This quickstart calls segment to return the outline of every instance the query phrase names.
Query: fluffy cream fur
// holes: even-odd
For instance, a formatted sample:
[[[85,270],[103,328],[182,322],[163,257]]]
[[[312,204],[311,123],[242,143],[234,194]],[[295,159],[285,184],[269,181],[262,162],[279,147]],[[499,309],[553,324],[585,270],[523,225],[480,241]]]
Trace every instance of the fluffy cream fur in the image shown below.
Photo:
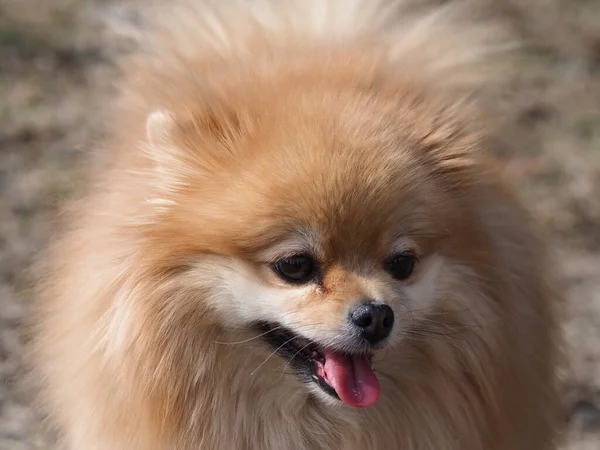
[[[141,51],[124,65],[126,77],[112,132],[101,152],[106,164],[97,170],[88,193],[68,209],[64,235],[55,242],[44,261],[45,279],[40,283],[32,355],[42,387],[40,397],[68,450],[261,449],[543,450],[553,448],[556,405],[553,373],[555,362],[555,307],[537,231],[484,155],[495,144],[489,131],[493,121],[485,107],[502,74],[503,29],[454,5],[425,11],[391,0],[257,0],[197,1],[171,3],[167,12],[148,7],[151,27],[140,39]],[[344,406],[296,377],[285,361],[266,346],[251,325],[256,320],[277,321],[324,345],[344,345],[343,322],[350,306],[365,296],[389,303],[397,319],[389,344],[376,355],[374,365],[383,389],[377,405],[360,411]],[[267,266],[279,256],[308,250],[319,257],[324,267],[323,285],[284,286]],[[382,269],[381,261],[398,249],[415,250],[420,260],[412,279],[394,282]]]

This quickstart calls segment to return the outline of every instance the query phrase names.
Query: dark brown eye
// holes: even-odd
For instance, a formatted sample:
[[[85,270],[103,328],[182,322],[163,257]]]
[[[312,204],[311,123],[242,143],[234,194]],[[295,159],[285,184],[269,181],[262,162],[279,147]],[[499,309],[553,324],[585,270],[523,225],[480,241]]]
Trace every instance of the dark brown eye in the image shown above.
[[[292,284],[304,284],[310,282],[315,278],[317,270],[317,265],[314,259],[308,255],[297,255],[282,259],[274,263],[272,267],[275,273],[283,280]]]
[[[412,275],[417,259],[416,255],[411,252],[404,252],[394,256],[385,262],[384,266],[386,271],[394,278],[398,280],[406,280]]]

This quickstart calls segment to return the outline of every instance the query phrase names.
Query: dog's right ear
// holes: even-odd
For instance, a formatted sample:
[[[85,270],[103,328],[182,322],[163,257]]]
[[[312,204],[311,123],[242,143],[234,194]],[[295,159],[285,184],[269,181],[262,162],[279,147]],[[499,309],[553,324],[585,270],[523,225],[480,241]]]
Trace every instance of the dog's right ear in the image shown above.
[[[150,113],[146,120],[146,148],[154,166],[153,168],[156,175],[161,186],[171,189],[177,184],[178,176],[180,174],[183,160],[183,150],[177,147],[173,140],[173,136],[176,125],[176,120],[173,114],[166,110],[158,109]]]
[[[148,114],[146,121],[146,150],[153,163],[160,185],[169,190],[175,190],[190,177],[194,178],[204,171],[214,172],[216,167],[235,156],[236,142],[244,129],[249,129],[249,118],[234,113],[226,108],[214,106],[194,111],[186,111],[176,114],[166,109],[157,109]]]
[[[174,118],[170,113],[162,109],[158,109],[150,113],[147,118],[146,125],[146,132],[148,143],[152,146],[158,146],[164,144],[174,123]]]

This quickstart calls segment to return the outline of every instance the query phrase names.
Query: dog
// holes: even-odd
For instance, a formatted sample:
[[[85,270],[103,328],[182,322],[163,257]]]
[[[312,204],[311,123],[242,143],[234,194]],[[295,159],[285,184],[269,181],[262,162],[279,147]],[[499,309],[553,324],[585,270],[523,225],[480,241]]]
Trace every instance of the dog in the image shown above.
[[[40,401],[65,448],[72,450],[258,449],[551,450],[556,442],[557,397],[555,388],[557,303],[546,250],[538,228],[489,155],[499,146],[492,100],[506,74],[504,49],[510,37],[504,26],[459,4],[426,7],[393,0],[283,0],[219,1],[181,0],[164,11],[148,5],[149,25],[141,33],[140,48],[123,63],[124,75],[108,137],[98,149],[101,160],[91,171],[90,187],[66,209],[63,229],[41,261],[45,277],[38,284],[31,355],[40,384]]]

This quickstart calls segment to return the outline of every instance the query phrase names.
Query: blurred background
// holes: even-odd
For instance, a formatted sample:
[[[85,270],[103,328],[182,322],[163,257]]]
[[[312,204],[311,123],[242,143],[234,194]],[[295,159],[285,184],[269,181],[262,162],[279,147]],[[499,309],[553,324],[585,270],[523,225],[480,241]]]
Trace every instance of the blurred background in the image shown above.
[[[53,449],[40,430],[39,419],[28,403],[29,393],[19,386],[23,342],[19,326],[26,316],[29,299],[27,267],[50,237],[52,216],[63,199],[77,191],[83,168],[76,166],[92,141],[101,135],[102,107],[114,92],[111,83],[120,76],[112,61],[128,48],[126,41],[117,37],[105,26],[106,20],[135,25],[143,1],[103,0],[0,0],[0,450]],[[482,4],[492,13],[504,16],[512,23],[519,37],[530,44],[522,61],[510,103],[506,139],[517,144],[518,151],[499,156],[527,202],[548,228],[568,301],[564,327],[568,358],[560,373],[568,427],[564,437],[563,450],[600,449],[600,0],[466,0]]]

